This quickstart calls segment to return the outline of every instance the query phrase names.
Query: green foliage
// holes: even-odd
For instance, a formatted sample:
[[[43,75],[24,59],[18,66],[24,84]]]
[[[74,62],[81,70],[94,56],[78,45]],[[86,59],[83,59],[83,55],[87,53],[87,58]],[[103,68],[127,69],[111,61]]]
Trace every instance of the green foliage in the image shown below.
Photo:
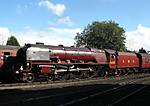
[[[6,45],[19,46],[20,46],[15,36],[10,36],[7,41]]]
[[[82,33],[77,33],[76,38],[75,36],[76,45],[77,47],[84,46],[95,48],[113,49],[124,50],[122,51],[126,50],[125,43],[125,32],[123,28],[121,27],[119,27],[119,25],[113,21],[103,21],[101,22],[95,21],[93,22],[91,23],[93,24],[88,24],[86,28],[84,29]]]

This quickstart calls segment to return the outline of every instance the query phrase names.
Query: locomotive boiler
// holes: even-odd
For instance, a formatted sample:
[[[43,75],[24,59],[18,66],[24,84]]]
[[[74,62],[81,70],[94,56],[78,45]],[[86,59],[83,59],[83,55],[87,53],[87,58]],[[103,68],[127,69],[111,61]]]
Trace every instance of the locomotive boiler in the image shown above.
[[[81,77],[88,77],[92,75],[95,71],[94,69],[98,66],[105,67],[103,66],[107,64],[107,60],[105,55],[105,51],[96,49],[85,48],[65,47],[61,45],[59,46],[55,46],[36,44],[28,44],[18,50],[17,55],[17,64],[20,70],[16,70],[19,75],[18,76],[22,75],[21,80],[24,80],[30,82],[34,80],[36,78],[43,75],[44,76],[45,76],[48,78],[63,78],[67,79]]]

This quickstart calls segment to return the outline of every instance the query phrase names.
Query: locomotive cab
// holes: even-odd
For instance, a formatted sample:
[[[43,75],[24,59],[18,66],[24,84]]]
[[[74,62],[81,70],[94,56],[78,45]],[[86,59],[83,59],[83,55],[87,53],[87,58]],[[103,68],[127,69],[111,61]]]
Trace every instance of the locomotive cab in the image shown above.
[[[115,50],[111,50],[107,49],[105,50],[107,59],[109,64],[109,66],[111,69],[115,69],[116,67],[117,57],[115,53]]]

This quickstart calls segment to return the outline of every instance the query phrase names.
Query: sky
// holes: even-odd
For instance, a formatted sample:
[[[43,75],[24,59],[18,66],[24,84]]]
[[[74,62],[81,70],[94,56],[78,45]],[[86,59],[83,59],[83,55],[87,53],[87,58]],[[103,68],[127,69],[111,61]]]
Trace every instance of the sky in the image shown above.
[[[150,8],[149,3],[150,5],[150,0],[0,0],[0,44],[2,45],[6,44],[7,39],[12,35],[14,35],[22,46],[26,43],[31,43],[42,42],[49,45],[57,45],[61,44],[65,46],[72,46],[75,42],[74,38],[76,35],[76,33],[81,33],[85,27],[89,24],[94,21],[101,21],[112,20],[119,24],[119,26],[124,28],[126,33],[125,32],[126,40],[126,47],[130,50],[137,50],[142,47],[146,49],[146,50],[150,50],[150,16],[149,12]]]

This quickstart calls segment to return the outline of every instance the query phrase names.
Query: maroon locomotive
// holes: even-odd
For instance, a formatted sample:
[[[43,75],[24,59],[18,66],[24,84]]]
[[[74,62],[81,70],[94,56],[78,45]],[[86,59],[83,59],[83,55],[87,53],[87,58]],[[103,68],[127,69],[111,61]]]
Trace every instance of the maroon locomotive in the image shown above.
[[[6,65],[11,67],[12,68],[7,68],[7,70],[11,70],[15,79],[23,81],[31,82],[38,78],[55,79],[65,79],[80,78],[93,77],[108,74],[135,72],[147,71],[150,67],[150,55],[145,53],[122,52],[120,52],[113,50],[107,50],[109,49],[104,50],[89,48],[66,47],[62,45],[57,46],[53,46],[40,44],[26,44],[25,46],[20,48],[14,49],[14,57],[16,54],[16,57],[10,62],[11,58],[4,62],[3,56],[4,58],[5,54],[6,53],[0,51],[1,56],[0,65],[0,71],[5,73],[6,69],[2,68],[4,65],[4,63],[11,63],[12,62],[14,64],[8,64]],[[8,51],[8,56],[12,58],[13,57],[11,51]]]
[[[108,66],[107,61],[105,54],[105,51],[96,49],[83,48],[67,47],[61,46],[63,45],[58,46],[42,45],[28,44],[21,48],[19,49],[17,53],[17,63],[19,67],[20,70],[16,70],[18,74],[19,78],[19,79],[30,82],[39,77],[40,76],[47,76],[47,78],[58,79],[62,79],[79,78],[83,78],[92,76],[95,72],[94,68],[95,69],[99,66],[103,67],[104,69],[107,64]]]

